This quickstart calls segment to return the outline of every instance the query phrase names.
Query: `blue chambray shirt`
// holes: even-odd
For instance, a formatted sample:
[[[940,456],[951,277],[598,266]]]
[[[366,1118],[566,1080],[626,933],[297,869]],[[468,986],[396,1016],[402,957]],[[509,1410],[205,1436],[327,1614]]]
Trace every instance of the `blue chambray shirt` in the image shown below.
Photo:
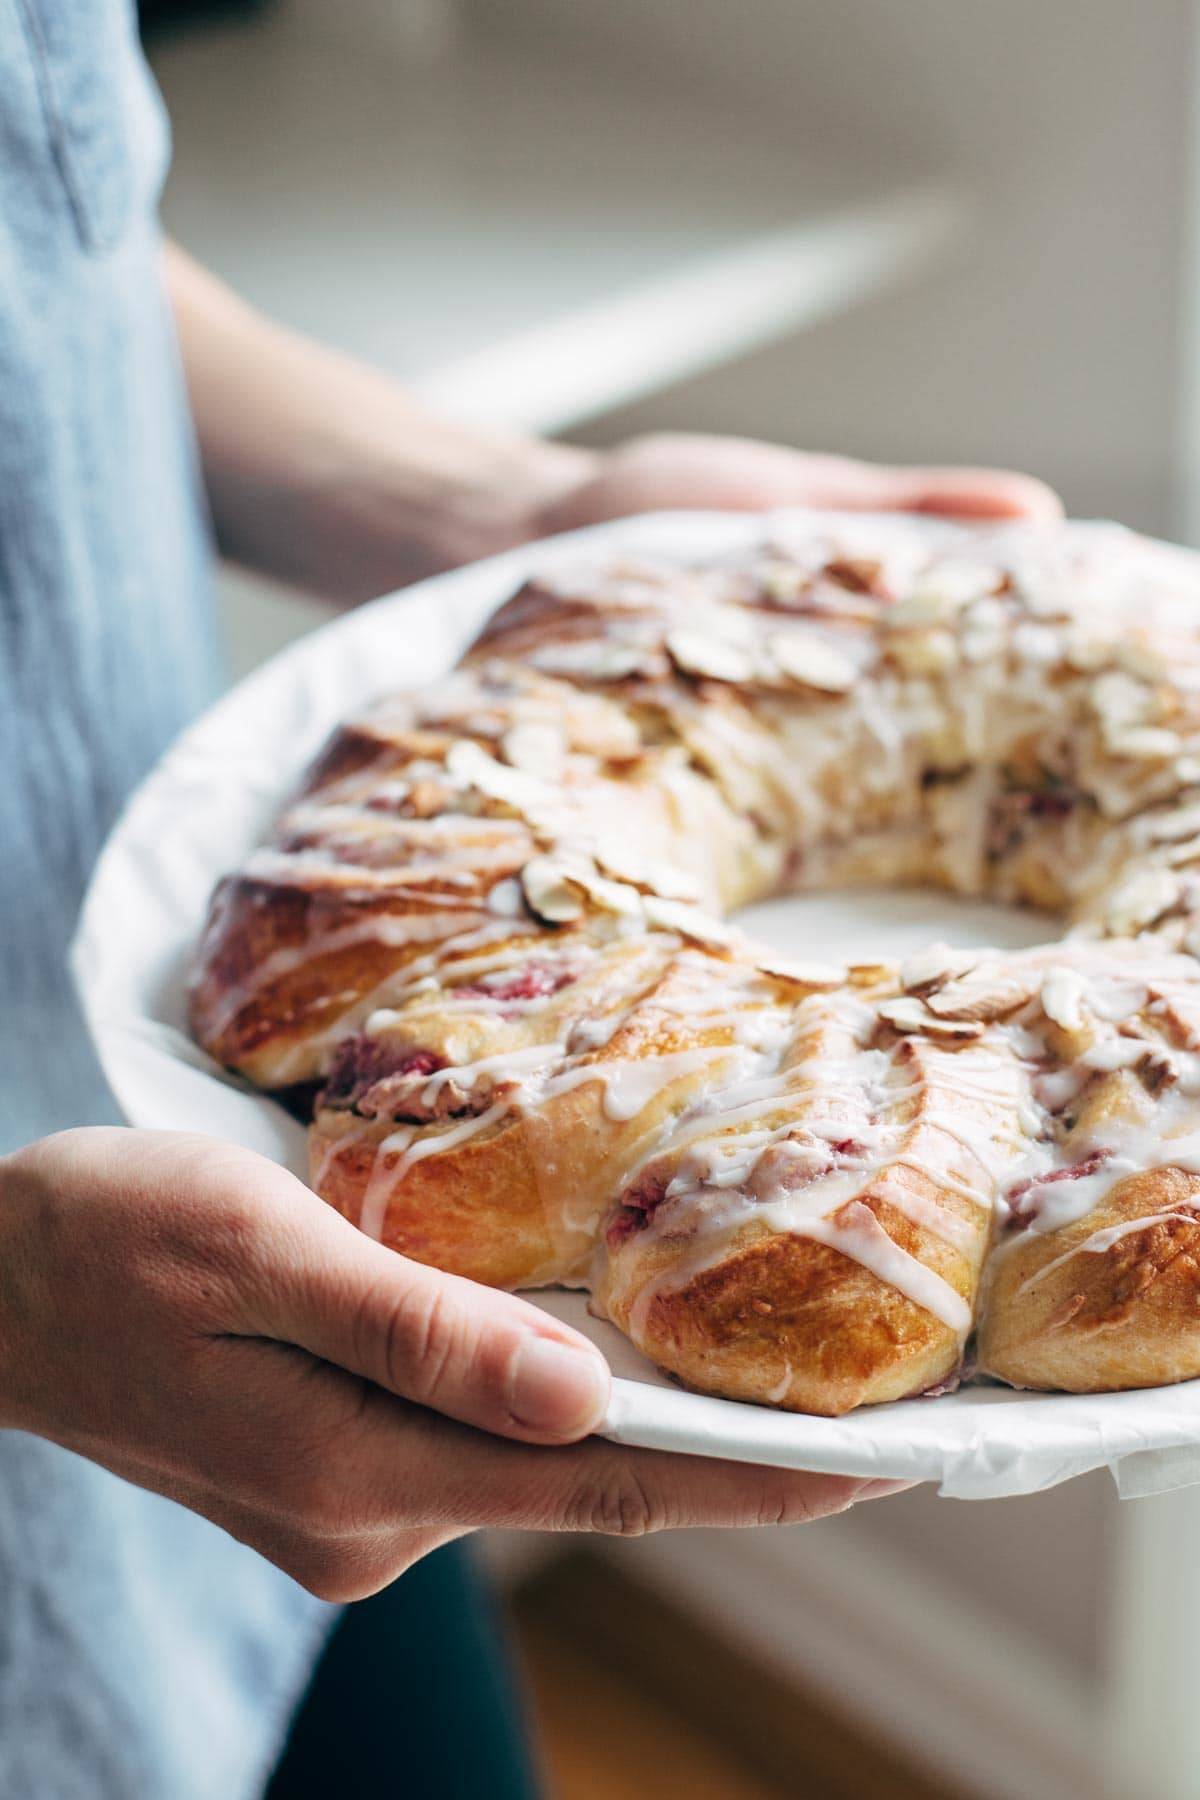
[[[0,1151],[65,1125],[112,1121],[115,1112],[83,1033],[64,967],[66,949],[90,865],[126,793],[183,723],[212,694],[218,671],[210,606],[209,546],[175,341],[159,277],[156,204],[167,157],[166,120],[139,53],[126,0],[0,0]],[[32,1800],[232,1800],[259,1792],[331,1612],[206,1522],[36,1438],[0,1432],[0,1795]]]

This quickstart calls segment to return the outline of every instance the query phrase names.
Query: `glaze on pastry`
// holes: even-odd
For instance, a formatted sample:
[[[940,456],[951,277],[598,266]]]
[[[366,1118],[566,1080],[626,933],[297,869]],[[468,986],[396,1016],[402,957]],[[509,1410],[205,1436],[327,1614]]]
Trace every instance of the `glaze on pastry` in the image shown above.
[[[1021,1386],[1095,1392],[1200,1376],[1200,573],[1193,557],[1104,525],[968,527],[933,521],[794,515],[767,523],[753,550],[700,567],[637,561],[533,581],[507,603],[440,687],[387,699],[336,733],[263,848],[218,888],[191,981],[192,1029],[212,1055],[264,1088],[314,1097],[311,1184],[360,1228],[406,1254],[502,1287],[577,1284],[659,1366],[706,1392],[826,1414],[926,1391],[953,1376],[972,1337],[981,1370]],[[929,950],[898,967],[863,955],[846,970],[780,962],[726,921],[740,905],[784,891],[915,881],[1061,913],[1063,941],[1023,952]]]

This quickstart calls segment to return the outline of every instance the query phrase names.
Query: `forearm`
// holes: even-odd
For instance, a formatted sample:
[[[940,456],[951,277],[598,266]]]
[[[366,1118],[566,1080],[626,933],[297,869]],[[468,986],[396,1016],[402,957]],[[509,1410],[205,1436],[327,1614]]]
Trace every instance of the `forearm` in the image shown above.
[[[270,322],[175,246],[166,247],[166,268],[208,493],[222,553],[338,601],[355,601],[446,567],[523,542],[538,529],[538,515],[559,488],[565,492],[587,477],[593,460],[582,450],[473,430],[430,413],[385,375]]]
[[[278,326],[251,308],[177,248],[167,247],[166,268],[219,545],[233,559],[342,602],[363,599],[441,569],[542,536],[637,512],[681,507],[753,510],[792,506],[916,510],[977,517],[1057,517],[1061,504],[1043,484],[1026,476],[991,470],[889,468],[760,443],[685,435],[637,439],[603,455],[527,438],[478,431],[429,412],[383,374]]]

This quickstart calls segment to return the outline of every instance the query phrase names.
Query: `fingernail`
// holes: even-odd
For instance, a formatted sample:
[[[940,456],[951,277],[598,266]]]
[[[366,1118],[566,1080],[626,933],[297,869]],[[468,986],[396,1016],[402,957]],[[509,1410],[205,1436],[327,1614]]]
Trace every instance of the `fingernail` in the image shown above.
[[[514,1361],[510,1384],[509,1409],[514,1419],[524,1427],[566,1439],[585,1435],[600,1423],[608,1403],[610,1384],[609,1369],[598,1351],[570,1346],[553,1339],[531,1335],[525,1338]]]
[[[894,1480],[882,1479],[865,1482],[857,1491],[854,1497],[854,1503],[865,1500],[883,1497],[913,1488],[920,1484],[913,1480]]]

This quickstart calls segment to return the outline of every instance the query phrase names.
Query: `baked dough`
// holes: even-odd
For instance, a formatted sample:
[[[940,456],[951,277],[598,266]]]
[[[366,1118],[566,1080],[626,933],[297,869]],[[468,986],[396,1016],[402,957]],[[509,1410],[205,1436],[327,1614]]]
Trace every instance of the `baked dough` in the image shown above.
[[[1196,558],[1109,526],[962,526],[940,521],[792,515],[766,524],[753,550],[699,567],[641,559],[534,580],[508,602],[440,687],[389,698],[336,733],[263,848],[218,887],[190,986],[194,1034],[217,1060],[311,1111],[312,1186],[351,1220],[405,1254],[498,1286],[577,1285],[658,1365],[705,1392],[831,1415],[953,1381],[971,1343],[981,1371],[1022,1386],[1095,1392],[1200,1375],[1200,575]],[[779,961],[726,921],[740,905],[784,891],[915,881],[1059,912],[1064,940],[1021,953],[932,949],[898,966],[863,955],[848,969]]]

